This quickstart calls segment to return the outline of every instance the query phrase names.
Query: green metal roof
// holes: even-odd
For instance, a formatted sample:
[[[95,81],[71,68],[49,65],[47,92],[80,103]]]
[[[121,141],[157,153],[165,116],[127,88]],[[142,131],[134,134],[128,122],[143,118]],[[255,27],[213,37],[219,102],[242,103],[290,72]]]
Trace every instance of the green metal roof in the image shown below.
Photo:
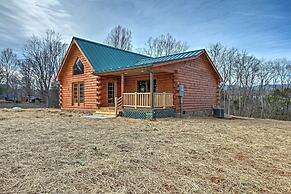
[[[74,39],[90,63],[93,67],[95,72],[98,73],[109,72],[127,69],[132,67],[138,62],[143,59],[146,59],[151,57],[119,49],[101,44],[83,39],[78,38],[74,37],[73,39]]]
[[[178,60],[190,58],[195,57],[201,54],[205,50],[196,50],[177,54],[154,58],[147,56],[128,51],[123,50],[112,47],[98,43],[79,38],[73,37],[76,42],[94,69],[94,74],[98,74],[123,70],[133,69],[151,66],[155,64]]]
[[[137,63],[134,65],[139,65],[137,66],[144,65],[155,64],[167,62],[178,60],[186,59],[189,58],[196,57],[201,54],[204,50],[202,49],[200,50],[189,51],[187,52],[181,53],[170,55],[160,57],[152,58],[143,59],[141,60]]]

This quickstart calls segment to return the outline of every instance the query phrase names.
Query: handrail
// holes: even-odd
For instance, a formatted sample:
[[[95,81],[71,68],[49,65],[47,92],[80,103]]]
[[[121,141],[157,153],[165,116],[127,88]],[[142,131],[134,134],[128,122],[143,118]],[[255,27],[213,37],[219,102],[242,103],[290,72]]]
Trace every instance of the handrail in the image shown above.
[[[123,96],[119,97],[120,98],[116,97],[115,98],[115,116],[117,117],[119,110],[122,110],[123,100]]]
[[[125,94],[136,94],[134,93],[139,94],[150,94],[150,92],[137,92],[133,93],[122,93]]]

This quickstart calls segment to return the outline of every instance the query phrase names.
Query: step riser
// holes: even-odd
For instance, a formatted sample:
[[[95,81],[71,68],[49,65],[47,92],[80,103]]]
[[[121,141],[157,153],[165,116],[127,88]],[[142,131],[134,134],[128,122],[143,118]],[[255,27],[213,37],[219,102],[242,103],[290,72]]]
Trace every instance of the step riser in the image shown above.
[[[101,111],[97,111],[93,114],[104,115],[115,115],[115,111],[113,112],[107,112]]]
[[[115,111],[115,107],[102,107],[96,110],[97,111],[105,111],[105,112],[109,111],[110,112]]]
[[[102,107],[98,109],[97,109],[95,113],[94,114],[94,115],[103,116],[101,115],[106,116],[116,116],[115,112],[115,108],[113,107]],[[118,110],[118,114],[120,111],[121,110]]]

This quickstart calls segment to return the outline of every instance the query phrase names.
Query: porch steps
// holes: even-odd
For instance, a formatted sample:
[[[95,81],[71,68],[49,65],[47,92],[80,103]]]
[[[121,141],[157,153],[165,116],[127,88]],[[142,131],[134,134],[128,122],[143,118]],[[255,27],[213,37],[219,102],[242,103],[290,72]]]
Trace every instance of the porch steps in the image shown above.
[[[115,112],[107,112],[103,111],[105,112],[101,111],[97,111],[93,114],[96,115],[110,115],[115,116]]]
[[[111,107],[105,107],[103,108],[97,109],[95,113],[94,114],[94,115],[103,116],[115,116],[115,110],[113,106],[113,108]]]

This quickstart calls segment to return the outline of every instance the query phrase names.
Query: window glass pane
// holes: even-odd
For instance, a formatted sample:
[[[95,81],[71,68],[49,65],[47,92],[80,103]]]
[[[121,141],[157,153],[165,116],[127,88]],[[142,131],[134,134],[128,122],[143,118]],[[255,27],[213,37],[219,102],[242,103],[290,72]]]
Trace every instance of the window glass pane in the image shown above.
[[[114,83],[110,82],[108,82],[108,102],[109,104],[114,103]]]
[[[80,100],[80,103],[84,103],[84,84],[82,81],[80,84],[80,98],[79,96]]]
[[[75,83],[73,85],[73,103],[77,103],[78,101],[78,85],[79,84]]]
[[[150,80],[140,80],[138,81],[137,82],[137,92],[150,92]],[[156,92],[156,80],[154,80],[154,92]]]
[[[75,63],[73,69],[73,73],[74,75],[83,74],[84,72],[84,67],[82,63],[79,58],[78,58]]]
[[[147,92],[147,86],[145,85],[147,85],[145,80],[139,80],[141,81],[137,81],[137,92]]]

